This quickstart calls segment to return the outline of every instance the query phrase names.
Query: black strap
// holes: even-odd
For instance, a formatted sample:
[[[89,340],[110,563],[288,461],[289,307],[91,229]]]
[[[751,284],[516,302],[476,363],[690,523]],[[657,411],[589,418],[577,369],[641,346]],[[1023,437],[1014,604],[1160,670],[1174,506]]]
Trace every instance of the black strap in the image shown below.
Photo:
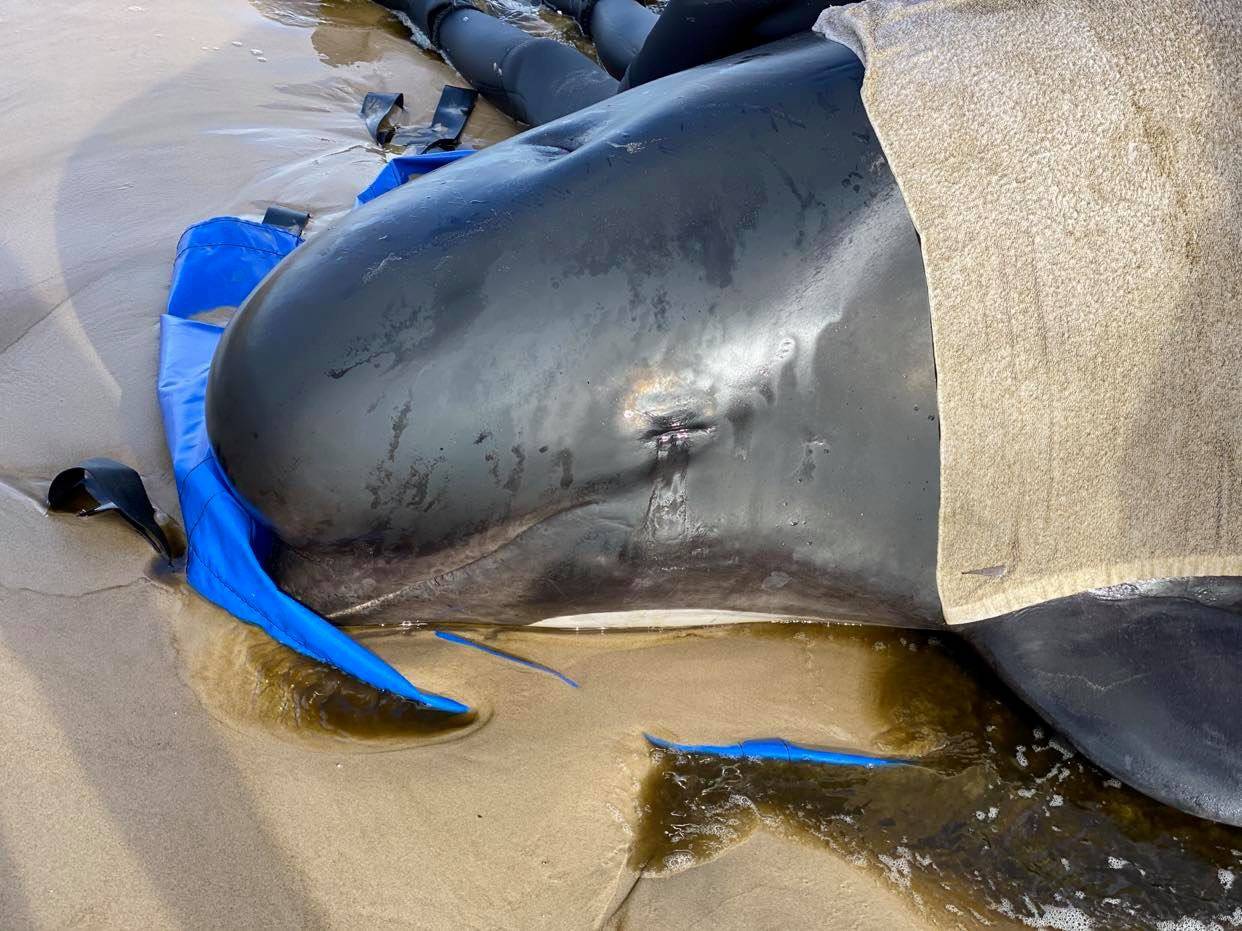
[[[153,507],[138,473],[128,466],[109,458],[90,458],[72,468],[64,470],[53,479],[47,494],[48,507],[54,511],[72,511],[83,517],[110,511],[118,513],[151,544],[153,548],[171,564],[172,552],[168,539],[156,521]]]
[[[310,213],[275,204],[268,207],[261,223],[285,230],[300,238],[310,218]]]
[[[394,129],[383,125],[390,117],[395,110],[404,109],[404,98],[402,93],[388,94],[372,92],[366,95],[361,106],[360,115],[364,121],[371,137],[381,145],[386,145],[393,135]]]
[[[445,85],[430,124],[423,127],[397,127],[393,125],[394,113],[404,109],[404,98],[402,93],[390,94],[368,93],[364,99],[360,113],[372,138],[380,144],[413,148],[420,154],[436,149],[451,149],[455,147],[468,121],[478,97],[477,92],[471,89]]]

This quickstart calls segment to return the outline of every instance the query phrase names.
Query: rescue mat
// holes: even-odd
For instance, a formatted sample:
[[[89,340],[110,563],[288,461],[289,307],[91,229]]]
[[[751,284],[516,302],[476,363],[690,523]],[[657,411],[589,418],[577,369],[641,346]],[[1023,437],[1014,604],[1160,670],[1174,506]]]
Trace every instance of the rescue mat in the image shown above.
[[[166,312],[161,319],[158,395],[185,527],[187,581],[201,595],[239,618],[259,626],[280,643],[372,685],[437,710],[460,713],[470,710],[459,701],[417,688],[388,663],[311,610],[281,591],[263,569],[275,541],[271,531],[247,510],[213,455],[206,429],[204,403],[212,357],[225,328],[192,317],[220,307],[239,307],[264,277],[302,242],[299,226],[289,224],[287,212],[280,211],[260,222],[222,216],[191,226],[179,239]],[[360,204],[470,152],[459,151],[395,157],[359,198]]]

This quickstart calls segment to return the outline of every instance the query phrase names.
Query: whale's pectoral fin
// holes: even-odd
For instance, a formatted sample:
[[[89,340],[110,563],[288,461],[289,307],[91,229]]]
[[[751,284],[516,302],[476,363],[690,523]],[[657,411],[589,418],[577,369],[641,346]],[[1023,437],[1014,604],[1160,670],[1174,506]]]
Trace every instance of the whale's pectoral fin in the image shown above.
[[[1216,820],[1242,826],[1242,609],[1242,579],[1204,578],[1138,583],[1083,593],[963,627],[963,632],[1016,691],[1096,763],[1138,790],[1186,811]]]

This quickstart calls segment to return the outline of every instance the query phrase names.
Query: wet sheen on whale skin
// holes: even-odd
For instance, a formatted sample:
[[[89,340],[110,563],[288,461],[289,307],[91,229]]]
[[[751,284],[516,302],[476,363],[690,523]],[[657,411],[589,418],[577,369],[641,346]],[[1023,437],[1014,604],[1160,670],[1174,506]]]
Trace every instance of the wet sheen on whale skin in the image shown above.
[[[551,615],[638,608],[711,608],[922,626],[940,623],[935,587],[938,429],[926,290],[917,238],[858,98],[862,66],[845,48],[807,35],[665,78],[514,138],[379,199],[298,250],[260,286],[230,327],[215,358],[207,402],[208,426],[218,457],[240,492],[288,545],[276,568],[281,584],[314,608],[358,623],[445,618],[531,622]]]

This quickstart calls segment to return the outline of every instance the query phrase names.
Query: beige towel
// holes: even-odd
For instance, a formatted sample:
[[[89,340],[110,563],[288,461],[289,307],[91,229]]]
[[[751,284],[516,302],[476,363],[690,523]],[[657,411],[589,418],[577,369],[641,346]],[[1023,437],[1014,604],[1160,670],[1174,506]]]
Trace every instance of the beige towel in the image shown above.
[[[824,12],[816,29],[854,48],[867,65],[863,99],[921,235],[930,290],[942,431],[939,590],[949,623],[966,623],[1085,590],[1132,580],[1193,575],[1242,575],[1242,186],[1242,0],[869,0]]]

